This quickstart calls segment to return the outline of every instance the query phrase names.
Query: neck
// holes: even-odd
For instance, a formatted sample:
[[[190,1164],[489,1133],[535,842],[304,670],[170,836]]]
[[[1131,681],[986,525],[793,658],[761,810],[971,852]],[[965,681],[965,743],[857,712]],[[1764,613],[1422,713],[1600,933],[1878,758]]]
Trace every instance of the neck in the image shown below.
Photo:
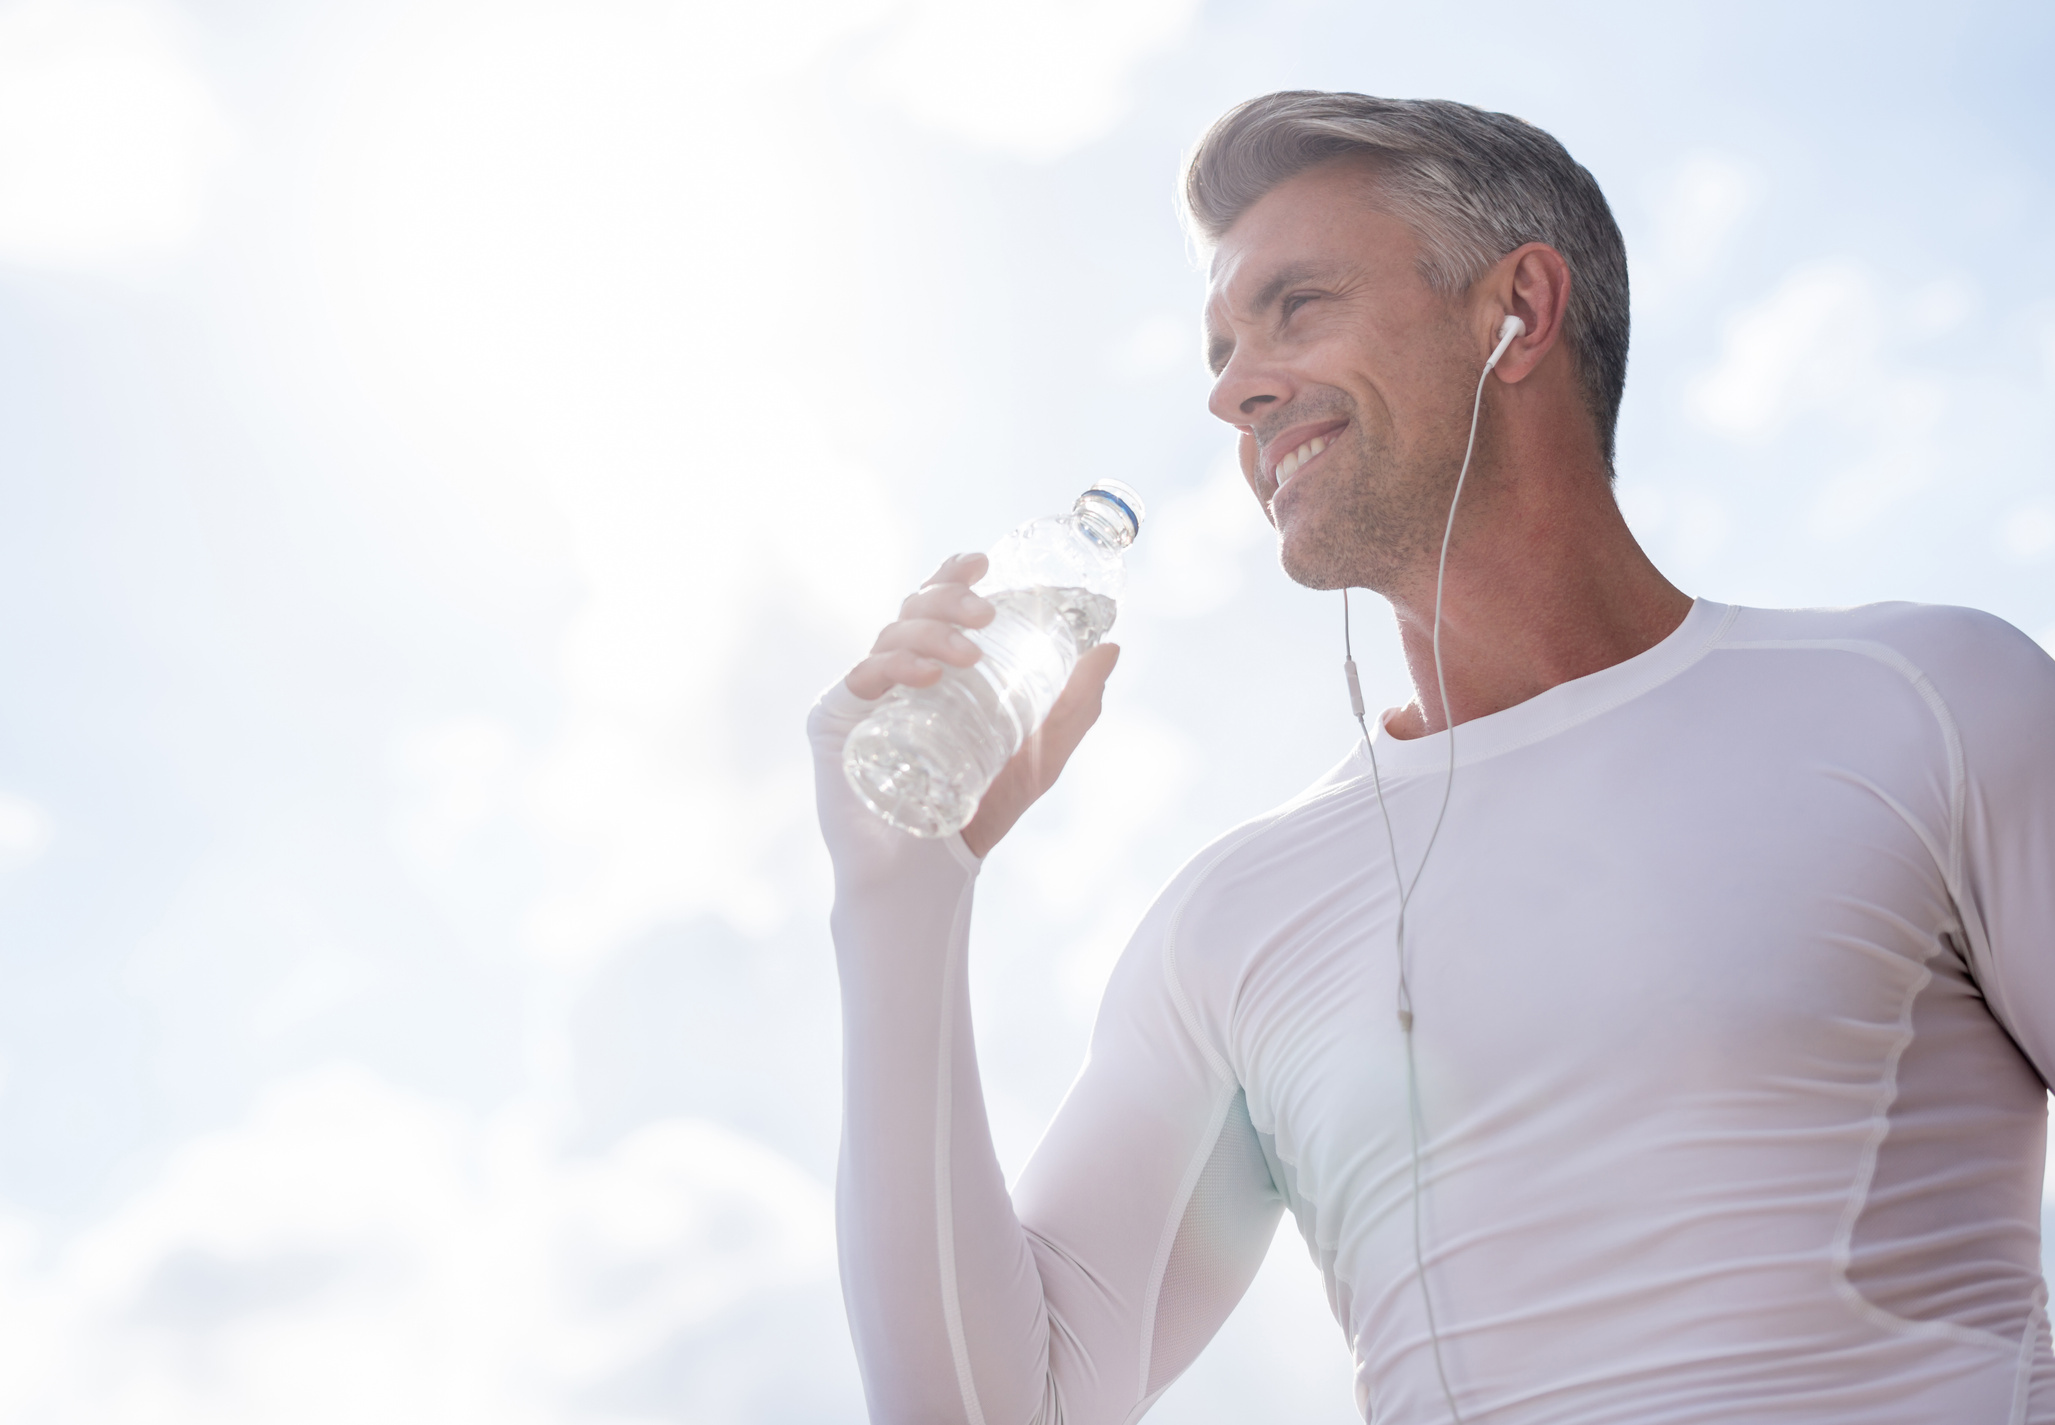
[[[1654,646],[1681,624],[1693,601],[1663,578],[1628,530],[1601,469],[1587,459],[1566,464],[1540,462],[1509,480],[1500,472],[1481,482],[1473,469],[1449,550],[1440,621],[1442,676],[1437,679],[1434,653],[1435,563],[1411,571],[1391,599],[1417,697],[1414,703],[1387,721],[1391,735],[1409,739],[1503,710],[1561,683],[1608,668]]]

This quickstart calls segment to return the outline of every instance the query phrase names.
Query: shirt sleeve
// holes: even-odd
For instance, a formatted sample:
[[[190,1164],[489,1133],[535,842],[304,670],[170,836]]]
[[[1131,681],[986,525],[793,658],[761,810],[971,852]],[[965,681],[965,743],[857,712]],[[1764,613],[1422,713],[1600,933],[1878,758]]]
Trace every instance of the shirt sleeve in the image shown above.
[[[1956,882],[1958,901],[1975,976],[1995,1016],[2031,1060],[2045,1084],[2055,1084],[2055,660],[2024,634],[1995,617],[1967,610],[1948,610],[1948,621],[1931,625],[1918,658],[1950,712],[1960,760]]]
[[[1168,959],[1181,902],[1199,868],[1188,867],[1152,908],[1114,972],[1083,1070],[1011,1195],[991,1145],[972,1035],[966,968],[973,888],[980,866],[959,837],[923,841],[895,830],[861,806],[840,769],[843,741],[871,707],[838,683],[816,704],[809,722],[821,824],[836,872],[832,926],[842,991],[845,1100],[836,1212],[845,1298],[872,1419],[978,1425],[1111,1425],[1132,1420],[1189,1364],[1248,1288],[1282,1210],[1236,1080],[1217,1050],[1200,1043]]]

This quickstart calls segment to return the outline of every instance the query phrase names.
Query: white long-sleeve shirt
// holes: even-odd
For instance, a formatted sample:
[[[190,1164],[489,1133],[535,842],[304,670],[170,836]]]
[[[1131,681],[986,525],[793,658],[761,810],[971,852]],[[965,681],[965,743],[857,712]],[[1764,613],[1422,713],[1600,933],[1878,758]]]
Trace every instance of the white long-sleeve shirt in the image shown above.
[[[1423,1259],[1451,1388],[1468,1425],[2055,1422],[2055,1385],[2038,1254],[2046,1090],[2055,1062],[2055,662],[2009,625],[1972,611],[1897,604],[1838,611],[1761,611],[1699,602],[1669,638],[1637,657],[1457,728],[1453,802],[1407,919],[1421,1114]],[[1209,1340],[1255,1273],[1282,1209],[1296,1217],[1355,1356],[1359,1407],[1379,1425],[1445,1422],[1414,1256],[1404,1044],[1395,1013],[1394,882],[1362,745],[1309,791],[1208,846],[1171,879],[1113,972],[1083,1070],[1010,1196],[988,1139],[964,980],[977,861],[959,839],[915,841],[869,815],[844,785],[839,750],[867,706],[838,684],[813,712],[820,813],[838,876],[833,924],[845,1001],[846,1120],[838,1198],[846,1301],[875,1421],[1096,1425],[1135,1420]],[[1399,742],[1379,728],[1376,746],[1402,864],[1411,871],[1442,795],[1447,733]]]

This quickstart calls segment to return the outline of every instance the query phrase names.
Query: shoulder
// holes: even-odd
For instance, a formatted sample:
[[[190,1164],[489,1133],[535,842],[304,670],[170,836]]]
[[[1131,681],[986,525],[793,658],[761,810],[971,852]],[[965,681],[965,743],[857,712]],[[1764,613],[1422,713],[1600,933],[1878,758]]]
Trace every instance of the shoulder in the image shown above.
[[[1166,882],[1145,914],[1109,983],[1107,1006],[1142,1003],[1159,988],[1169,994],[1194,1037],[1222,1053],[1239,988],[1251,965],[1278,936],[1281,922],[1297,913],[1355,867],[1336,865],[1336,849],[1358,844],[1361,838],[1333,834],[1351,813],[1360,817],[1359,745],[1351,755],[1302,792],[1277,807],[1227,829],[1198,850]]]
[[[1847,648],[1893,665],[1903,677],[1929,691],[1963,740],[1973,766],[1980,761],[1987,772],[2022,757],[2041,762],[2055,753],[2055,659],[2028,635],[1996,615],[1967,607],[1891,602],[1840,609],[1792,610],[1739,610],[1723,642],[1732,647]]]
[[[1995,651],[2022,648],[2041,652],[2032,639],[1995,615],[1967,607],[1895,601],[1839,608],[1770,609],[1739,607],[1722,641],[1730,643],[1769,642],[1816,643],[1867,641],[1902,650],[1988,646]]]
[[[1895,657],[1938,683],[1996,679],[2029,687],[2055,673],[2055,662],[2033,639],[1997,616],[1967,607],[1891,602],[1836,609],[1739,609],[1720,642],[1729,647],[1841,647]]]
[[[1227,829],[1198,850],[1166,883],[1151,914],[1169,943],[1173,965],[1219,971],[1267,937],[1269,921],[1280,905],[1301,904],[1338,873],[1331,863],[1336,845],[1354,845],[1346,829],[1360,831],[1362,780],[1368,768],[1359,742],[1347,757],[1298,794],[1278,806]]]
[[[1300,860],[1305,846],[1323,840],[1334,820],[1347,816],[1368,766],[1360,739],[1347,755],[1307,787],[1279,805],[1224,832],[1196,854],[1178,875],[1197,893],[1216,893],[1223,887],[1272,874],[1282,866]]]
[[[1951,605],[1913,605],[1909,602],[1891,602],[1887,605],[1859,605],[1853,609],[1737,609],[1719,643],[1729,648],[1840,648],[1903,661],[1937,681],[1998,678],[2032,684],[2055,668],[2045,649],[1995,614]]]

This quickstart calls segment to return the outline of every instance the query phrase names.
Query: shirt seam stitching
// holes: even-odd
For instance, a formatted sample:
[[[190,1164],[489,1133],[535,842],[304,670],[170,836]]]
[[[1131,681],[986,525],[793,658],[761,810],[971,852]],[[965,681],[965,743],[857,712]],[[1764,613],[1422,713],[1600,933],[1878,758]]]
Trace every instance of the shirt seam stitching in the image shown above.
[[[953,1210],[952,1152],[954,1007],[960,958],[957,947],[967,941],[966,926],[974,880],[966,883],[959,896],[951,927],[948,954],[944,966],[938,1058],[935,1140],[935,1182],[937,1241],[944,1320],[962,1401],[969,1425],[985,1425],[965,1337],[955,1265]]]
[[[1160,1308],[1161,1290],[1175,1242],[1204,1169],[1218,1149],[1238,1086],[1231,1079],[1216,1087],[1217,1101],[1209,1111],[1207,1132],[1202,1136],[1202,1145],[1189,1162],[1166,1216],[1149,1276],[1146,1300],[1141,1326],[1137,1396],[1147,1400],[1157,1315]]]
[[[1893,1048],[1872,1116],[1873,1125],[1857,1180],[1836,1235],[1832,1262],[1835,1285],[1863,1316],[1898,1333],[1941,1338],[2014,1352],[2024,1349],[2000,1333],[1946,1321],[1919,1321],[1891,1312],[1869,1300],[1847,1277],[1853,1232],[1867,1201],[1877,1159],[1889,1130],[1889,1108],[1896,1096],[1898,1067],[1915,1034],[1910,1019],[1919,993],[1933,980],[1926,962],[1939,946],[1921,960],[1921,977],[1906,999],[1899,1042]],[[1745,640],[1721,645],[1730,651],[1839,651],[1867,658],[1896,672],[1921,698],[1943,739],[1948,769],[1948,846],[1941,870],[1950,899],[1962,921],[1961,868],[1966,790],[1966,768],[1958,728],[1948,704],[1922,668],[1894,647],[1867,639]],[[2039,1313],[2030,1303],[2024,1332],[2031,1338]],[[1887,796],[1886,800],[1902,818],[1906,813]]]
[[[1947,890],[1959,911],[1962,905],[1961,882],[1966,794],[1966,766],[1958,728],[1951,709],[1924,670],[1898,650],[1869,639],[1806,639],[1802,640],[1754,640],[1723,644],[1723,649],[1739,651],[1821,650],[1846,652],[1871,659],[1899,674],[1919,694],[1943,739],[1948,771],[1948,848],[1942,871]]]

